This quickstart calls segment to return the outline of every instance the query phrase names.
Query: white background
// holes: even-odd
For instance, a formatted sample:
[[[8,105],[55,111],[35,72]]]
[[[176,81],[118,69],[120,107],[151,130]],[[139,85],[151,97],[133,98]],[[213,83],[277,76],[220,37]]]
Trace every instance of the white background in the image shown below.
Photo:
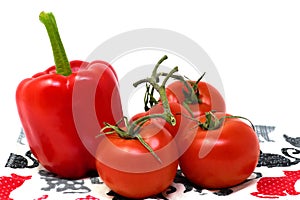
[[[298,69],[300,65],[300,4],[295,1],[258,0],[246,1],[218,1],[214,0],[206,1],[178,1],[162,0],[142,1],[138,0],[114,1],[62,1],[55,0],[47,1],[19,0],[17,1],[2,1],[0,8],[1,27],[0,32],[1,67],[0,90],[0,145],[3,150],[3,145],[15,143],[17,135],[20,129],[20,124],[15,104],[15,90],[19,82],[23,79],[46,69],[54,63],[49,41],[44,27],[37,17],[41,11],[50,11],[54,13],[69,60],[79,59],[84,60],[98,45],[116,35],[128,31],[141,28],[160,28],[172,30],[182,34],[193,40],[201,46],[211,58],[217,68],[222,79],[228,111],[232,114],[246,116],[256,124],[274,125],[298,135],[300,100],[299,90],[300,82]]]

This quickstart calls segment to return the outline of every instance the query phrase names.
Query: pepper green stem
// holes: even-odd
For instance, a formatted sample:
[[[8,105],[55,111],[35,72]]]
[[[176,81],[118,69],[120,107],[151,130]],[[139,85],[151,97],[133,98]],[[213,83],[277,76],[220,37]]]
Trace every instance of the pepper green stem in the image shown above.
[[[62,75],[67,76],[71,74],[72,72],[71,67],[69,62],[62,42],[59,33],[54,15],[51,13],[41,12],[39,16],[40,21],[45,25],[50,41],[52,48],[55,63],[56,67],[56,73]]]

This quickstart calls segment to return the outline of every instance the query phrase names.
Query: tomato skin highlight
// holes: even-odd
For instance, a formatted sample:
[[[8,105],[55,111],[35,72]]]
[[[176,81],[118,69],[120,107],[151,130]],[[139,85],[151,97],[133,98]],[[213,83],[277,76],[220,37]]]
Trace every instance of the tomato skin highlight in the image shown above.
[[[226,111],[226,105],[224,99],[218,90],[210,84],[206,82],[200,81],[197,86],[198,86],[199,94],[198,98],[199,98],[201,102],[199,103],[192,103],[188,104],[195,118],[206,113],[207,112],[211,111],[224,112]],[[183,92],[184,91],[188,92],[187,91],[186,86],[180,81],[175,81],[173,82],[167,86],[166,91],[167,96],[169,102],[174,102],[182,104],[186,101],[186,98]],[[189,81],[190,84],[195,83],[195,81]]]
[[[137,199],[152,196],[162,192],[171,185],[176,174],[178,166],[178,153],[176,144],[169,132],[159,124],[153,121],[144,124],[141,129],[140,134],[148,145],[149,144],[153,150],[161,160],[161,164],[137,139],[126,139],[122,138],[116,134],[105,135],[103,139],[99,144],[96,155],[96,166],[99,175],[106,185],[115,192],[125,197]]]
[[[251,127],[239,119],[227,118],[221,128],[214,130],[204,130],[198,127],[196,132],[189,133],[187,132],[182,138],[182,142],[191,142],[190,136],[193,140],[192,143],[189,147],[180,157],[180,167],[183,173],[189,180],[195,184],[205,188],[214,189],[225,188],[234,186],[246,180],[253,172],[257,164],[259,156],[259,142],[256,134]],[[204,115],[199,118],[203,122]]]

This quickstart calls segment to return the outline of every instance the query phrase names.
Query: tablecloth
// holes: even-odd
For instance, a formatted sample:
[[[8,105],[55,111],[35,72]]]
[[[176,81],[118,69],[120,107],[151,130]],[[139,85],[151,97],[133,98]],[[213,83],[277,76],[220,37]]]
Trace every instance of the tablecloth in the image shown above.
[[[258,164],[252,175],[244,182],[234,187],[216,190],[208,190],[192,184],[184,177],[179,168],[173,182],[165,192],[147,199],[162,199],[166,200],[185,199],[257,199],[265,198],[294,199],[300,199],[300,137],[297,137],[298,133],[291,133],[285,132],[272,125],[255,125],[256,131],[260,140],[260,145],[261,151]],[[65,200],[104,200],[108,199],[119,200],[126,200],[127,198],[120,196],[109,189],[98,176],[90,177],[84,179],[74,180],[61,179],[43,168],[34,157],[31,152],[27,143],[24,132],[21,127],[19,136],[16,140],[15,146],[9,148],[9,152],[6,157],[2,157],[0,161],[0,199],[6,200],[10,199],[19,200],[40,200],[44,199]]]

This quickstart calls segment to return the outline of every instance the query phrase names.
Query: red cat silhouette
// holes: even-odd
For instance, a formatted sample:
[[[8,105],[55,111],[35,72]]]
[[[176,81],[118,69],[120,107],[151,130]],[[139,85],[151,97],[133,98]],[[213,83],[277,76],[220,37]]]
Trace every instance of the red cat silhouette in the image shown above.
[[[296,171],[283,171],[285,175],[286,176],[278,177],[264,177],[259,180],[257,184],[257,192],[250,193],[254,196],[261,198],[279,198],[280,196],[293,195],[299,195],[300,193],[300,192],[296,191],[295,187],[295,183],[299,180],[300,180],[300,170]]]
[[[22,185],[25,181],[31,178],[31,176],[21,176],[13,173],[12,175],[11,173],[11,177],[4,176],[0,177],[0,199],[11,200],[13,200],[9,197],[11,192]]]

